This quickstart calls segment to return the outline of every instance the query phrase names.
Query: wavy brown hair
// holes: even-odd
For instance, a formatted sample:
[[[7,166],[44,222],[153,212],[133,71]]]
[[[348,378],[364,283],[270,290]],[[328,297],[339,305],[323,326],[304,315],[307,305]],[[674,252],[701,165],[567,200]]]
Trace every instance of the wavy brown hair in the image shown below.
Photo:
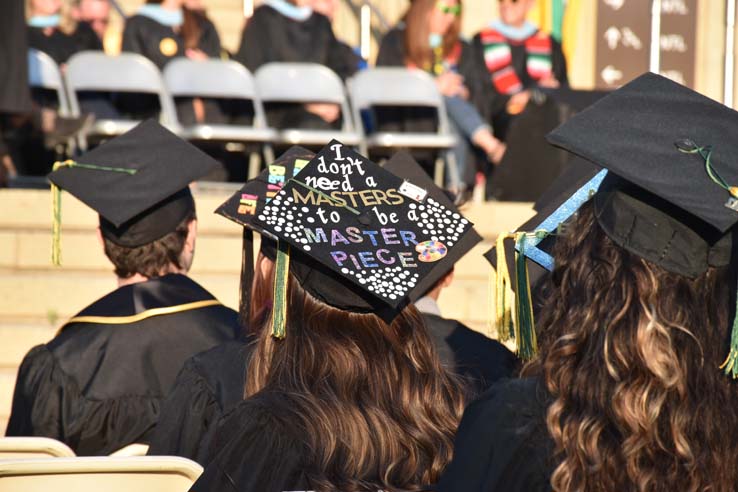
[[[463,384],[443,368],[420,314],[413,306],[407,306],[390,325],[374,314],[357,314],[337,309],[320,302],[304,290],[291,275],[288,290],[286,339],[280,340],[271,337],[271,313],[267,317],[258,306],[271,306],[271,294],[268,289],[258,289],[257,284],[266,281],[257,267],[252,300],[253,330],[257,340],[248,368],[245,394],[247,398],[262,392],[278,393],[285,405],[280,410],[299,431],[308,454],[306,474],[314,491],[330,491],[425,490],[429,485],[437,482],[442,471],[451,460],[453,440],[464,406]]]
[[[405,44],[406,62],[424,70],[429,70],[433,62],[433,53],[429,43],[430,30],[429,25],[429,18],[433,10],[437,8],[438,0],[413,0],[404,18],[405,24]],[[443,54],[444,58],[449,56],[460,40],[461,22],[461,15],[458,15],[449,29],[443,36]],[[463,3],[459,0],[458,4],[461,8]]]
[[[542,374],[553,400],[547,411],[547,426],[555,444],[555,469],[550,483],[556,492],[634,491],[645,492],[701,491],[720,492],[734,491],[738,482],[738,467],[732,466],[738,453],[738,391],[733,381],[723,375],[718,368],[727,352],[730,295],[728,269],[711,269],[694,279],[671,273],[613,244],[596,222],[591,204],[587,204],[557,242],[550,298],[539,324],[542,328],[540,358],[524,372]]]

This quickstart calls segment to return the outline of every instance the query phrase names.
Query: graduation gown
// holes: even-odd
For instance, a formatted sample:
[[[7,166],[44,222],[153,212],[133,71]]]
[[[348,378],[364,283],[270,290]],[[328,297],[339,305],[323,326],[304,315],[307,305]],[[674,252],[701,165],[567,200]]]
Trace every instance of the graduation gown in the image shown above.
[[[121,287],[97,301],[70,320],[49,343],[32,348],[24,359],[19,370],[6,436],[49,436],[66,443],[79,455],[106,455],[134,442],[148,443],[158,419],[160,404],[169,391],[183,363],[193,355],[238,336],[237,313],[221,304],[197,283],[183,275],[171,274],[160,278]]]
[[[28,26],[28,33],[29,47],[43,52],[49,55],[59,65],[66,63],[71,56],[78,52],[88,50],[103,50],[102,43],[89,24],[82,22],[78,24],[74,33],[70,34],[65,33],[57,28],[53,30],[51,34],[47,36],[42,28],[32,27]]]
[[[501,381],[467,407],[456,435],[453,460],[445,470],[437,488],[438,492],[551,492],[550,477],[554,467],[552,461],[553,443],[546,428],[545,417],[550,398],[538,379],[529,378]]]
[[[270,62],[305,62],[325,65],[344,79],[354,74],[358,69],[359,57],[336,38],[328,18],[315,12],[307,19],[303,21],[294,20],[283,15],[268,5],[263,5],[256,8],[253,15],[248,21],[243,31],[240,47],[234,58],[253,72],[263,65]]]
[[[28,78],[28,65],[27,60],[28,38],[25,16],[25,0],[3,0],[0,4],[0,68],[0,113],[20,113],[29,112],[32,108]],[[0,145],[3,140],[0,136]]]
[[[312,490],[305,472],[306,466],[304,461],[307,451],[300,434],[283,410],[286,400],[278,393],[262,392],[237,405],[220,423],[212,444],[212,458],[191,490],[201,492],[226,492],[230,491],[249,492],[276,492]]]
[[[227,342],[194,356],[185,363],[176,380],[173,388],[161,407],[161,414],[150,444],[148,455],[173,455],[189,458],[205,466],[211,442],[216,429],[216,424],[222,416],[243,400],[246,366],[251,347],[240,340]]]
[[[480,394],[499,379],[512,377],[517,370],[519,363],[517,357],[501,343],[471,329],[456,320],[443,318],[434,314],[422,313],[441,359],[444,364],[468,382],[475,394]]]
[[[122,51],[141,54],[150,60],[161,69],[170,61],[176,57],[185,57],[185,42],[179,32],[175,32],[172,26],[164,25],[148,17],[141,15],[134,15],[126,20],[122,41]],[[220,56],[221,43],[216,29],[212,22],[203,17],[199,17],[200,25],[202,31],[197,48],[201,50],[210,57],[215,58]]]

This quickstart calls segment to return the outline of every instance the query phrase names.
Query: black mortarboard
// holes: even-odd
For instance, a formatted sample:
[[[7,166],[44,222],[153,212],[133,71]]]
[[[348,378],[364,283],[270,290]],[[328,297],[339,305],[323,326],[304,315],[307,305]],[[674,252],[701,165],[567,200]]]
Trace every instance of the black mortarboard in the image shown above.
[[[460,214],[451,197],[443,190],[436,186],[427,173],[414,159],[407,151],[400,151],[395,154],[384,164],[383,168],[404,179],[428,191],[429,196],[448,209]],[[450,271],[456,263],[483,239],[472,226],[466,233],[437,265],[433,272],[419,282],[410,294],[410,300],[414,302],[425,294],[446,274]]]
[[[730,265],[732,253],[732,228],[738,220],[736,201],[738,190],[732,186],[738,182],[738,146],[733,134],[738,123],[738,113],[708,98],[658,75],[645,74],[574,117],[549,135],[549,142],[607,169],[607,173],[593,199],[596,220],[611,240],[625,249],[671,272],[693,278],[703,273],[709,268]],[[734,322],[734,333],[726,370],[735,376],[738,372],[738,333]]]
[[[243,226],[242,265],[241,269],[240,292],[239,315],[242,326],[247,326],[254,266],[252,222],[259,213],[289,179],[297,175],[315,154],[308,150],[298,146],[293,146],[271,163],[255,178],[246,182],[242,188],[221,205],[215,212]],[[266,238],[262,238],[262,244],[266,249],[269,245],[264,244]]]
[[[336,141],[332,141],[294,178],[290,180],[258,215],[253,225],[264,234],[272,235],[280,242],[275,264],[274,336],[284,336],[284,312],[287,271],[294,273],[304,288],[326,304],[348,311],[374,313],[389,321],[406,305],[413,290],[461,240],[471,227],[469,221],[430,196],[427,190],[389,172]],[[333,279],[331,283],[323,282],[325,278]]]
[[[104,236],[120,246],[137,247],[159,239],[175,229],[178,224],[194,209],[194,201],[188,187],[189,183],[207,174],[218,164],[215,160],[189,143],[183,140],[153,120],[148,120],[138,125],[128,132],[107,142],[75,159],[55,164],[55,170],[47,176],[52,184],[70,193],[99,213],[101,229]]]

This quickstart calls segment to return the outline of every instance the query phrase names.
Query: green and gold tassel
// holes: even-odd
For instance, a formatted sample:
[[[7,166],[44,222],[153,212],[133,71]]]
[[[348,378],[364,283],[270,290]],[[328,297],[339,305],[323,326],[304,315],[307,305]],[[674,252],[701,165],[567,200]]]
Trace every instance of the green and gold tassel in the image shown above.
[[[516,265],[516,281],[517,287],[516,298],[516,311],[515,336],[517,344],[519,356],[525,360],[530,360],[537,354],[537,342],[532,301],[525,250],[527,237],[527,233],[519,233],[516,238],[516,248],[517,252]]]
[[[511,278],[507,266],[504,241],[514,236],[511,235],[499,235],[496,242],[497,264],[496,273],[494,270],[491,278],[493,281],[495,296],[495,305],[494,324],[499,340],[503,342],[507,341],[514,335],[512,313],[512,305],[514,294],[512,289]]]
[[[52,264],[59,267],[61,263],[61,189],[52,182],[51,185],[52,207]],[[52,168],[52,172],[64,167],[73,167],[94,170],[125,173],[131,175],[135,175],[138,170],[134,169],[89,165],[70,160],[55,162]]]
[[[730,348],[729,353],[724,363],[719,368],[723,369],[726,375],[731,376],[735,379],[738,379],[738,293],[736,296],[736,310],[732,326]]]
[[[283,241],[278,241],[277,253],[275,264],[275,277],[273,303],[272,330],[272,336],[278,339],[284,339],[286,335],[287,290],[289,275],[290,248],[289,244]]]

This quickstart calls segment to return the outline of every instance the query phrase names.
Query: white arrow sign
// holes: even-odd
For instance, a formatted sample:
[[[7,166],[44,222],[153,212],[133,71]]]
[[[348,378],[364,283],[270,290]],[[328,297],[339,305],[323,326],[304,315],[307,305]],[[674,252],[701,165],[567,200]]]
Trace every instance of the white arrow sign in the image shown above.
[[[608,65],[602,70],[601,75],[602,79],[609,85],[613,85],[619,81],[623,78],[623,73],[611,65]]]
[[[608,46],[610,50],[614,50],[617,48],[621,38],[621,34],[619,29],[613,26],[611,26],[605,31],[604,36],[606,40]]]
[[[609,6],[615,10],[620,10],[624,4],[626,0],[604,0],[604,3]]]

